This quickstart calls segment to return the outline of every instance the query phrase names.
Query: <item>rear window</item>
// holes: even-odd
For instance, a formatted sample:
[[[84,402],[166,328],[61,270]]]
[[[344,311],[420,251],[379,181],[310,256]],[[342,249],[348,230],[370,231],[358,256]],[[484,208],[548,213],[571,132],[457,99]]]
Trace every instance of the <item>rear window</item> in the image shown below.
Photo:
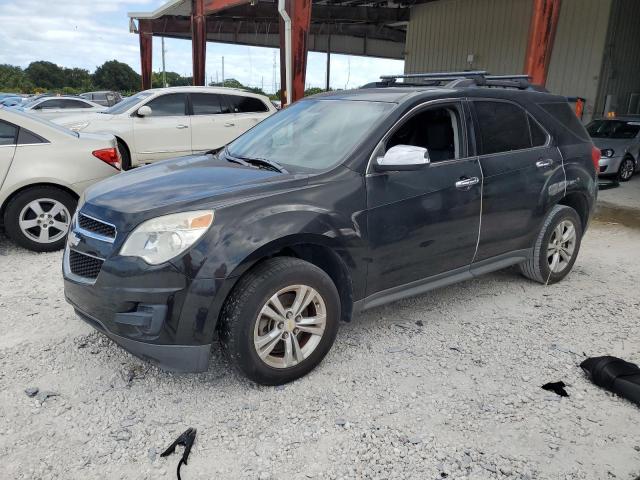
[[[226,98],[231,107],[232,111],[236,113],[246,113],[267,112],[268,108],[260,99],[252,97],[248,97],[235,95],[225,95]]]
[[[589,140],[589,137],[584,127],[567,102],[557,102],[553,103],[543,103],[538,105],[552,116],[567,130],[582,140]]]

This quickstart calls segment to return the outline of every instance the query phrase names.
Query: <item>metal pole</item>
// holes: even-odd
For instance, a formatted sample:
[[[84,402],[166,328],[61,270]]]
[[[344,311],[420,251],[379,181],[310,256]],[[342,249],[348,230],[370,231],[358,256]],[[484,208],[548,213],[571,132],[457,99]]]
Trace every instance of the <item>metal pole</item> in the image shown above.
[[[165,58],[165,38],[161,36],[162,59],[162,85],[163,87],[167,87],[166,77]]]
[[[224,68],[225,70],[224,56],[222,56],[222,86],[226,85],[225,84],[225,73]]]
[[[330,68],[331,46],[331,36],[329,33],[327,39],[326,71],[326,91],[330,91]]]

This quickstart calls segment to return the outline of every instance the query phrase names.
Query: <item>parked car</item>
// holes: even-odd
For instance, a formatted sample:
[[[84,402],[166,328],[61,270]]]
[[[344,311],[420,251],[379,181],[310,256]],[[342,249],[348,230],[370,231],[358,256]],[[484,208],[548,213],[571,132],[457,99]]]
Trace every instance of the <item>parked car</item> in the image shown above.
[[[110,107],[118,103],[123,99],[120,93],[113,91],[98,91],[94,92],[89,92],[78,95],[83,98],[91,101],[98,104],[106,107]]]
[[[116,136],[123,159],[123,169],[147,163],[178,156],[204,152],[222,147],[256,124],[277,111],[267,97],[235,89],[207,87],[172,87],[144,91],[132,96],[99,114],[63,117],[53,120],[75,131],[110,133]]]
[[[348,321],[354,313],[517,264],[525,276],[544,285],[559,282],[571,271],[593,211],[597,193],[596,170],[600,154],[563,97],[537,91],[476,87],[404,87],[335,92],[303,99],[260,123],[217,153],[182,158],[151,165],[89,188],[75,218],[63,259],[65,294],[79,316],[129,351],[164,368],[181,371],[206,371],[215,331],[232,363],[251,379],[262,384],[280,384],[298,378],[317,366],[335,341],[339,320]]]
[[[65,96],[38,96],[38,97],[24,101],[17,107],[28,113],[36,114],[42,118],[51,119],[58,117],[64,114],[72,114],[81,112],[85,113],[90,113],[101,112],[107,108],[79,97]]]
[[[4,98],[0,99],[0,105],[7,107],[12,107],[21,105],[23,101],[23,97],[19,96],[5,96]]]
[[[21,246],[36,251],[52,251],[62,248],[78,198],[89,185],[119,172],[119,157],[114,136],[100,134],[78,134],[31,115],[11,109],[0,107],[0,221],[7,235]]]
[[[601,158],[599,164],[599,175],[604,176],[615,176],[619,180],[624,182],[630,180],[634,174],[640,169],[640,115],[631,115],[627,116],[620,116],[615,118],[594,120],[586,127],[594,143],[601,150]]]

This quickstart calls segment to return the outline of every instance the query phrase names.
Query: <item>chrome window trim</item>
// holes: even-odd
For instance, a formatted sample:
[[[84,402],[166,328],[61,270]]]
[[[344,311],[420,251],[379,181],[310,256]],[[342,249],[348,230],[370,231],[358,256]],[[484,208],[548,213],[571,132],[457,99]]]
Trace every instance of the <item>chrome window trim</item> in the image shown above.
[[[116,226],[110,223],[100,219],[91,216],[81,212],[79,212],[77,216],[82,215],[97,222],[113,227],[114,231],[114,236],[113,238],[98,234],[94,232],[89,231],[80,227],[79,221],[77,217],[76,217],[72,226],[74,231],[76,231],[86,236],[97,240],[102,241],[113,244],[117,236],[117,230]],[[105,261],[99,257],[94,257],[94,258]],[[89,255],[83,252],[77,252],[87,255]]]
[[[401,123],[405,121],[407,117],[412,116],[416,111],[443,103],[459,103],[461,116],[464,117],[464,109],[463,104],[466,99],[461,97],[454,98],[450,98],[430,100],[415,106],[394,123],[390,129],[385,134],[381,140],[377,143],[370,156],[365,172],[365,176],[369,176],[383,174],[387,174],[373,171],[372,166],[375,159],[375,154],[388,139],[398,126]],[[477,158],[476,156],[467,156],[457,159],[453,159],[430,163],[428,168],[436,167],[437,165],[450,164]],[[463,119],[461,127],[463,140],[468,146],[468,127]]]

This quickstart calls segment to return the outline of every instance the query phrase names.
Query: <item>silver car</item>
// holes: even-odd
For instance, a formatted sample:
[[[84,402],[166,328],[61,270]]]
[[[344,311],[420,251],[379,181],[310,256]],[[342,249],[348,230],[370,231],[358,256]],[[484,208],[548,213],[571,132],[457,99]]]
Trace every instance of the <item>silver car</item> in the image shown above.
[[[640,167],[640,116],[629,115],[606,119],[595,120],[587,125],[587,129],[595,145],[601,150],[600,169],[600,176],[615,176],[621,181],[628,181]]]

